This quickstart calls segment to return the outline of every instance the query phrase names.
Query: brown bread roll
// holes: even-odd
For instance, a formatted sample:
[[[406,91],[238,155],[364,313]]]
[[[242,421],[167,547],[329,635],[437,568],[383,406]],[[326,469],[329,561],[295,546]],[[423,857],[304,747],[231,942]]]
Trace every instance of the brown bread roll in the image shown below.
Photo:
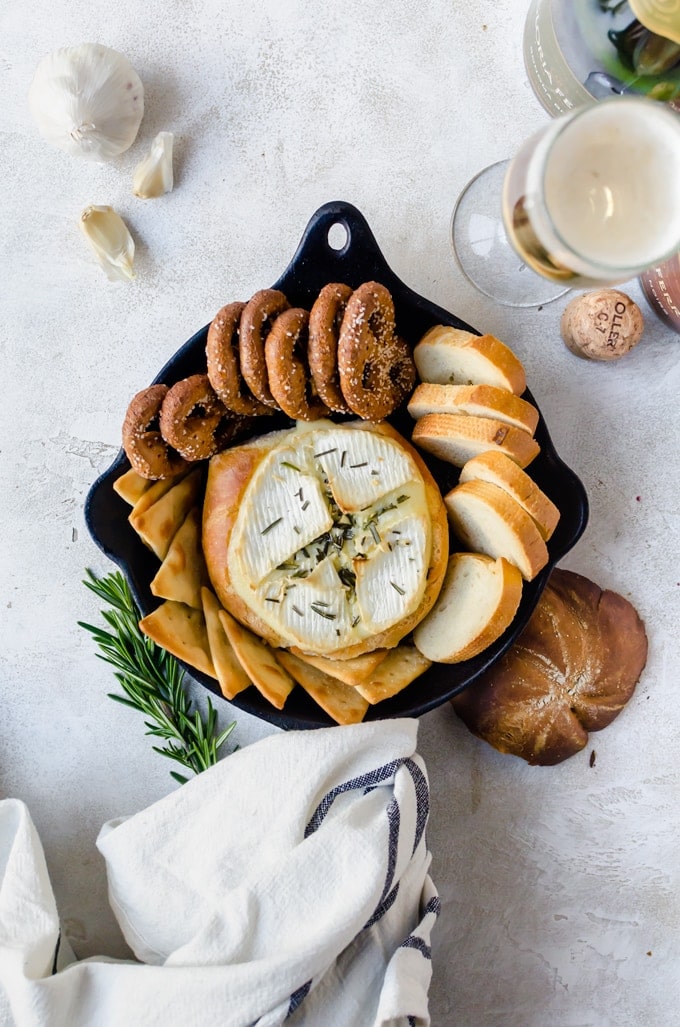
[[[555,569],[528,624],[511,649],[491,669],[451,701],[458,716],[472,732],[502,752],[517,755],[533,765],[555,765],[586,747],[589,732],[600,730],[611,723],[631,697],[645,665],[648,646],[644,626],[634,607],[618,593],[602,589],[585,577],[567,570]]]

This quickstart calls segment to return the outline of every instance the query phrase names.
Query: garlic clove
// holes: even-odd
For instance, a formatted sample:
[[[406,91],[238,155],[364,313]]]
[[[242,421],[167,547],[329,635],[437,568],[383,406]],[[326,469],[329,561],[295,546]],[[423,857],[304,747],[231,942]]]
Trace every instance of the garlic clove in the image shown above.
[[[38,65],[28,94],[29,108],[41,134],[48,142],[70,154],[92,161],[109,161],[125,151],[135,140],[144,111],[144,91],[141,81],[127,58],[113,49],[97,44],[84,44],[57,50],[47,55]]]
[[[173,167],[172,163],[174,135],[169,132],[160,132],[154,140],[148,153],[134,171],[132,192],[138,197],[144,199],[159,197],[173,190]]]
[[[81,212],[79,224],[98,261],[111,281],[126,281],[134,278],[133,263],[135,248],[134,241],[125,223],[113,208],[107,205],[90,205]]]

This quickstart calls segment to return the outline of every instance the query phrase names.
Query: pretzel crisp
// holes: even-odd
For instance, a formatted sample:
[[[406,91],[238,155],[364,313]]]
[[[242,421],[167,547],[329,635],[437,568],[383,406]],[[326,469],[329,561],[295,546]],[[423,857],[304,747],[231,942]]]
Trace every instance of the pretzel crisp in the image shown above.
[[[146,479],[157,480],[171,477],[179,473],[187,467],[187,463],[179,453],[171,447],[161,434],[159,423],[160,410],[169,388],[163,384],[157,384],[140,391],[133,398],[128,407],[122,429],[123,447],[133,470]]]
[[[269,388],[264,349],[266,339],[277,317],[291,306],[284,294],[277,290],[265,289],[257,292],[249,301],[241,314],[239,336],[239,349],[241,372],[253,395],[267,406],[276,408],[277,404]]]
[[[416,375],[412,354],[407,342],[396,335],[394,306],[391,295],[386,287],[376,282],[367,282],[354,291],[347,304],[341,327],[338,345],[338,365],[342,393],[352,411],[362,418],[370,420],[380,420],[388,416],[403,402],[413,389]]]
[[[309,313],[301,308],[291,308],[278,316],[265,343],[265,357],[270,389],[278,405],[288,416],[298,420],[310,421],[328,415],[328,409],[319,397],[315,394],[307,360],[307,348]]]
[[[239,350],[239,328],[241,316],[246,304],[239,302],[233,302],[221,308],[213,319],[208,330],[206,347],[207,373],[211,384],[219,398],[228,409],[236,413],[251,416],[271,414],[273,409],[255,398],[249,390],[241,373]]]
[[[352,289],[343,283],[329,283],[321,290],[310,311],[308,354],[309,366],[317,393],[329,409],[341,413],[349,413],[350,409],[342,393],[338,369],[338,342],[341,325],[347,303],[352,294]]]
[[[229,412],[216,394],[206,374],[196,374],[178,382],[169,389],[161,407],[160,426],[163,437],[188,461],[208,459],[242,434],[253,422],[253,418]]]

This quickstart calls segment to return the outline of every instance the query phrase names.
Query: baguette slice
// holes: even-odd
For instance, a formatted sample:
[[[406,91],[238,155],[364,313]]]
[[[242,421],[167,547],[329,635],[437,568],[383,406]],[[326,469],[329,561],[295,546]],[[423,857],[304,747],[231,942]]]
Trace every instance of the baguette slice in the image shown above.
[[[459,483],[475,480],[486,481],[501,488],[511,496],[534,520],[543,539],[547,541],[552,536],[560,517],[560,511],[531,478],[528,474],[502,452],[488,451],[468,461],[461,470]]]
[[[496,419],[465,414],[433,414],[424,415],[416,422],[412,436],[413,443],[460,468],[470,459],[489,450],[498,450],[504,453],[523,469],[540,453],[540,447],[529,433]]]
[[[454,663],[469,659],[483,651],[498,638],[512,622],[520,602],[522,591],[522,578],[518,569],[502,557],[495,560],[485,554],[457,552],[450,557],[443,585],[434,607],[414,631],[414,642],[419,651],[430,660],[441,663]]]
[[[505,389],[490,385],[456,385],[429,383],[421,383],[416,388],[408,404],[408,412],[415,420],[429,413],[444,414],[464,414],[494,418],[533,435],[537,427],[539,415],[536,407]]]
[[[486,384],[506,389],[519,396],[525,391],[526,385],[525,371],[520,361],[506,345],[492,335],[478,335],[448,326],[435,326],[426,333],[414,349],[414,359],[419,376],[423,382],[446,384]]]
[[[482,553],[495,558],[503,557],[519,569],[525,579],[531,581],[548,561],[547,547],[534,521],[516,501],[498,486],[480,480],[474,480],[458,485],[444,497],[450,524],[456,536],[462,544],[472,551]]]

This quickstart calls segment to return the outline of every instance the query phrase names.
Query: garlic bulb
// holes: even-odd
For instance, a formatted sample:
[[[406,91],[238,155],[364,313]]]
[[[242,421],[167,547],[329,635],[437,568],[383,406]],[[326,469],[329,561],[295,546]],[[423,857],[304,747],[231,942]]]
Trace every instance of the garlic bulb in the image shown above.
[[[135,245],[131,235],[123,220],[112,207],[92,205],[82,211],[79,224],[97,259],[110,281],[129,280],[134,278],[133,264]]]
[[[113,49],[97,44],[84,44],[57,50],[45,57],[37,67],[28,95],[30,111],[41,134],[48,142],[70,154],[99,162],[111,160],[129,148],[136,137],[144,110],[144,90],[140,80],[127,58]]]
[[[173,167],[172,163],[174,135],[169,132],[160,132],[155,138],[147,155],[137,167],[134,173],[133,182],[133,194],[143,199],[156,198],[173,190]]]

